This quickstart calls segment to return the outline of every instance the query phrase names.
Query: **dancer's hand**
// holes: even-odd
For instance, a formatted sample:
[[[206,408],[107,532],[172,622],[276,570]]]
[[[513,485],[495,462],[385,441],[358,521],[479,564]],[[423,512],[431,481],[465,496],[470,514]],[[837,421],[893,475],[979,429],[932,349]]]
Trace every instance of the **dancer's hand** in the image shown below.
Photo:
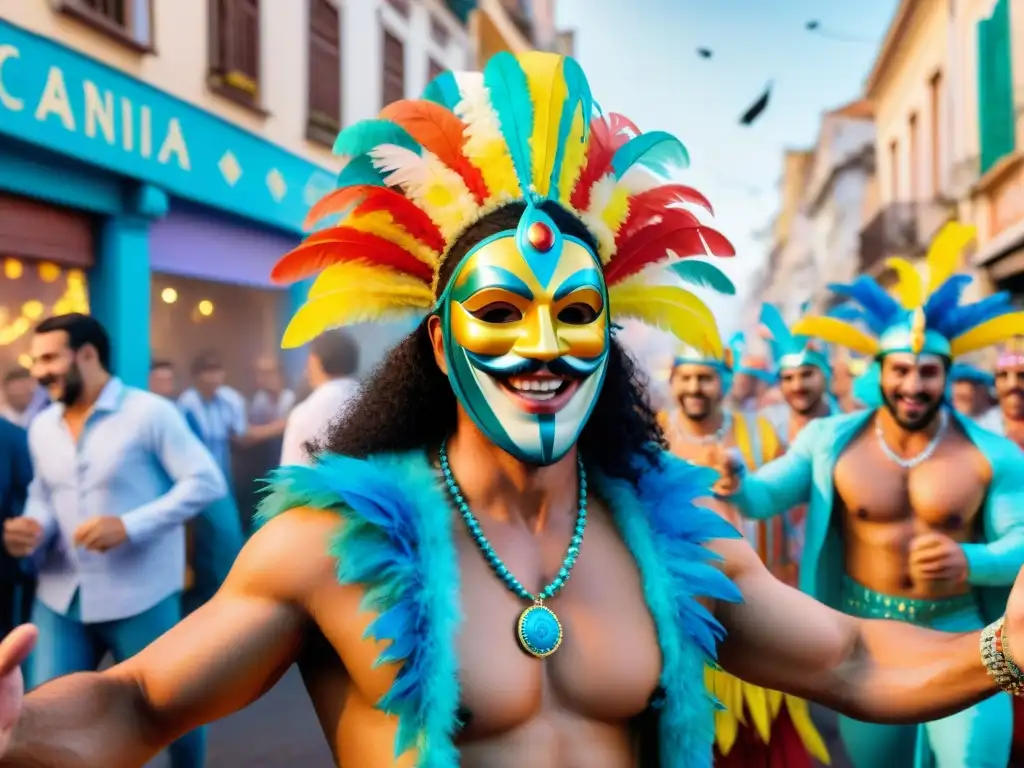
[[[74,541],[76,545],[91,551],[103,553],[121,546],[127,539],[127,532],[123,520],[116,516],[103,516],[89,519],[80,525],[74,533]]]
[[[37,629],[29,624],[16,629],[0,643],[0,758],[7,751],[15,727],[21,714],[24,691],[24,683],[20,666],[28,656],[35,644],[37,637]]]
[[[43,537],[43,527],[36,519],[20,516],[8,519],[4,522],[3,537],[4,545],[11,557],[20,558],[31,556],[39,546]]]
[[[719,445],[711,447],[711,458],[709,466],[719,472],[720,476],[711,489],[714,494],[725,497],[733,495],[739,488],[742,466],[734,452]]]
[[[1011,647],[1011,654],[1018,666],[1024,661],[1024,567],[1019,572],[1007,603],[1004,624],[1004,630],[1007,634]]]
[[[935,532],[928,532],[915,537],[911,540],[909,548],[909,573],[915,583],[941,582],[964,583],[968,575],[968,566],[966,556],[960,543],[943,534]]]

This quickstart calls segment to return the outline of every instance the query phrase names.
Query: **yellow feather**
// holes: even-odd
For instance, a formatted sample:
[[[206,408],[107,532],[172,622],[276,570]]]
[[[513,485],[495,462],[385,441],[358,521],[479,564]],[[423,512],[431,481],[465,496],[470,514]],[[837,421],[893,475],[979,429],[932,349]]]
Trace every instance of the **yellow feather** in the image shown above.
[[[928,296],[949,279],[958,267],[963,251],[975,236],[975,227],[956,222],[948,222],[942,228],[931,243],[926,259],[929,275],[927,290]]]
[[[1024,311],[1018,311],[1000,316],[992,319],[955,338],[951,342],[951,355],[955,358],[982,348],[1000,343],[1017,336],[1024,335]]]
[[[791,333],[795,336],[800,335],[813,337],[830,344],[835,344],[865,355],[873,357],[879,353],[879,346],[878,341],[850,324],[832,317],[815,316],[801,318],[791,329]]]
[[[790,718],[803,744],[812,757],[824,765],[831,765],[831,758],[825,741],[816,727],[811,717],[807,701],[787,694],[785,700]]]
[[[757,469],[753,448],[753,444],[747,426],[746,419],[740,418],[733,421],[733,438],[737,448],[746,463],[749,470],[753,471]]]
[[[765,744],[770,741],[772,718],[769,708],[767,693],[765,688],[742,681],[744,700],[752,725]]]
[[[601,219],[616,236],[629,214],[629,200],[630,194],[629,190],[625,185],[617,184],[614,189],[610,199],[601,213]]]
[[[425,297],[430,295],[430,289],[420,280],[384,267],[361,262],[347,262],[331,265],[322,271],[309,290],[307,299],[311,300],[328,294],[357,287],[364,288],[382,295],[390,290],[403,294],[411,294],[420,291]]]
[[[481,171],[490,194],[486,202],[487,206],[521,197],[518,178],[512,159],[500,128],[500,122],[490,102],[489,90],[484,86],[482,73],[465,73],[457,76],[462,99],[455,107],[455,114],[464,122],[466,142],[463,148],[467,158]]]
[[[905,309],[911,310],[922,306],[925,300],[924,291],[924,284],[921,275],[913,264],[901,257],[893,257],[886,260],[886,266],[894,270],[897,276],[897,281],[892,291],[894,295]]]
[[[404,320],[432,306],[432,297],[429,290],[423,287],[416,291],[390,287],[379,291],[363,285],[353,285],[344,289],[320,295],[304,304],[292,319],[285,332],[281,347],[287,349],[300,347],[330,329],[365,322],[390,322]]]
[[[535,191],[545,198],[549,195],[551,177],[553,170],[559,136],[562,108],[569,95],[563,72],[563,58],[543,52],[527,52],[516,57],[526,76],[534,111],[533,130],[529,141],[531,146],[533,182]]]
[[[734,746],[738,733],[742,708],[742,699],[739,680],[720,669],[709,666],[705,668],[705,686],[725,709],[715,710],[715,739],[719,752],[723,755],[728,755]]]
[[[586,123],[582,105],[577,107],[569,135],[566,141],[558,184],[558,198],[563,205],[568,206],[573,191],[579,179],[585,164],[587,148],[584,138]]]
[[[651,326],[670,332],[685,344],[703,352],[711,353],[717,360],[722,354],[722,343],[713,314],[698,297],[686,290],[675,286],[649,285],[636,278],[612,287],[609,292],[610,308],[613,319],[632,318]]]
[[[780,442],[779,437],[771,423],[768,419],[759,415],[757,420],[760,437],[762,458],[765,463],[772,460],[780,455]]]
[[[410,235],[399,225],[395,221],[391,214],[386,211],[375,211],[357,216],[350,216],[341,223],[359,231],[377,235],[382,238],[403,248],[425,264],[436,267],[438,262],[438,254]]]

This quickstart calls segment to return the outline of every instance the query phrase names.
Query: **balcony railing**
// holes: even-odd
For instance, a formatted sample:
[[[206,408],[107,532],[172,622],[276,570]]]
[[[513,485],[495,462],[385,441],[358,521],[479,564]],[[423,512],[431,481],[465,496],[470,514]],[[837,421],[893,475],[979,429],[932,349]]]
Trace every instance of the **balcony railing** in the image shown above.
[[[881,270],[886,259],[896,256],[912,258],[922,255],[941,226],[951,219],[954,214],[953,208],[943,203],[931,201],[896,203],[881,208],[860,232],[860,271],[876,274]]]

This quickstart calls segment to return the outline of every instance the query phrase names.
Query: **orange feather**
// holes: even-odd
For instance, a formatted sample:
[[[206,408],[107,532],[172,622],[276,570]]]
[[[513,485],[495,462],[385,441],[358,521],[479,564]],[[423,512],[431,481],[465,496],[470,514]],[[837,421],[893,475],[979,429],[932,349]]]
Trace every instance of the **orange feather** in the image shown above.
[[[464,146],[466,142],[465,126],[461,120],[449,110],[439,104],[424,100],[399,100],[388,105],[381,111],[380,118],[395,123],[405,130],[417,142],[434,155],[443,163],[461,176],[469,191],[480,205],[490,196],[482,172],[468,160],[464,152]]]
[[[338,189],[326,195],[311,208],[305,222],[307,230],[329,216],[345,213],[347,209],[355,203],[351,215],[360,215],[378,211],[387,211],[397,223],[411,236],[440,254],[445,249],[445,241],[441,232],[427,214],[401,193],[391,188],[371,185],[356,185]]]
[[[697,224],[693,214],[680,208],[665,209],[661,221],[640,229],[623,242],[605,268],[606,281],[610,285],[617,283],[668,257],[670,251],[677,257],[703,256],[708,254],[721,257],[734,256],[736,252],[728,239],[714,229]]]
[[[359,231],[348,227],[339,226],[311,235],[301,244],[280,259],[271,271],[271,279],[275,282],[285,284],[293,283],[307,278],[334,264],[350,261],[361,261],[371,265],[391,268],[399,272],[419,279],[429,285],[433,278],[433,269],[402,248],[376,235]]]

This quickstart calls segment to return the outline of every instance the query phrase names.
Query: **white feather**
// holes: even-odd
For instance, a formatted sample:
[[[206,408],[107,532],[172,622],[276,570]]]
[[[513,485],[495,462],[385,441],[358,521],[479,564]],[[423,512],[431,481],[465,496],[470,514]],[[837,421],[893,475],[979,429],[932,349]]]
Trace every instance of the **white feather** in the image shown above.
[[[628,169],[619,182],[628,189],[631,196],[661,186],[665,185],[665,180],[658,177],[640,165],[635,165]]]
[[[581,213],[582,219],[591,233],[597,238],[600,252],[605,262],[615,253],[615,236],[608,224],[603,220],[602,216],[610,201],[617,185],[616,179],[608,173],[593,185],[591,192],[589,209]]]
[[[483,73],[461,73],[455,77],[463,99],[454,107],[454,112],[466,126],[466,142],[464,150],[468,158],[478,157],[483,150],[494,141],[503,141],[499,119],[492,106],[489,89],[484,85]]]

